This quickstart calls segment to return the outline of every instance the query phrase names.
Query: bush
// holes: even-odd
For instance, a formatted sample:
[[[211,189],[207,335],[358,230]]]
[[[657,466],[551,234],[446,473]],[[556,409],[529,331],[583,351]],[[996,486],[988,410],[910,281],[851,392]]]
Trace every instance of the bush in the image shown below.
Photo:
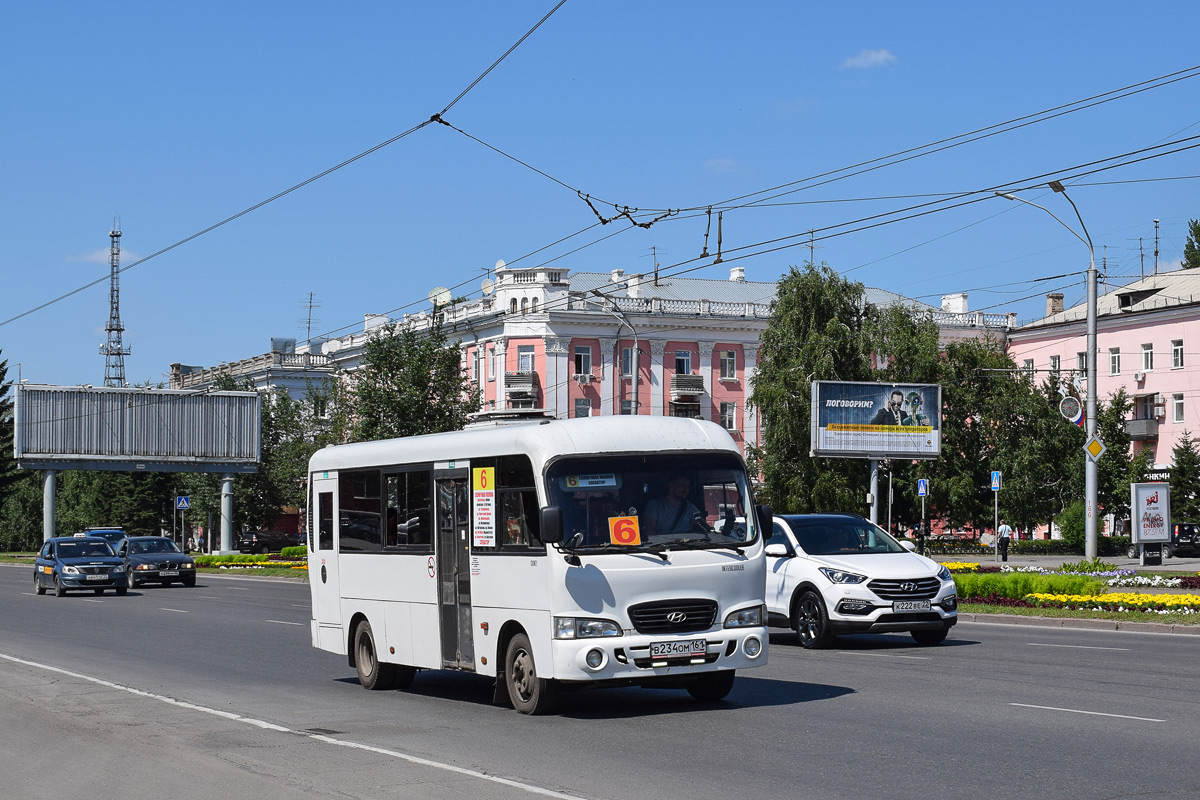
[[[284,558],[295,559],[307,559],[307,546],[294,546],[282,548],[280,555]]]
[[[1073,594],[1100,594],[1104,592],[1106,583],[1102,579],[1085,576],[1067,575],[1044,575],[1018,572],[1014,573],[967,574],[954,576],[960,599],[969,602],[974,598],[999,597],[1017,600],[1034,593]]]
[[[1067,505],[1055,519],[1062,533],[1062,540],[1066,543],[1081,550],[1085,546],[1086,515],[1084,501],[1080,500]]]

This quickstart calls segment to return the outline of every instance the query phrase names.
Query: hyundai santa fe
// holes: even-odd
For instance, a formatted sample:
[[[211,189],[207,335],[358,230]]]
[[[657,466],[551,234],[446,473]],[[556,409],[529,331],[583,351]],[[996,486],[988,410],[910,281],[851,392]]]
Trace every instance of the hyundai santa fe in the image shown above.
[[[775,515],[772,533],[766,544],[767,565],[766,600],[771,624],[796,630],[801,646],[811,649],[827,647],[838,634],[908,632],[919,645],[940,644],[957,621],[957,590],[949,569],[912,551],[911,543],[901,543],[873,523],[853,514]]]

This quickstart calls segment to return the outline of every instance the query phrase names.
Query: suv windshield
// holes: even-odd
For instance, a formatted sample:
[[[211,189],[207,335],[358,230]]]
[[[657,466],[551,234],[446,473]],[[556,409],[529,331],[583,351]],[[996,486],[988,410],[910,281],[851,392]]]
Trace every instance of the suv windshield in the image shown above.
[[[599,456],[562,458],[547,469],[547,482],[550,504],[563,509],[564,541],[568,547],[619,550],[639,547],[653,550],[679,548],[742,547],[758,536],[744,467],[738,457],[720,452],[681,455]]]
[[[809,555],[846,555],[906,552],[900,544],[882,529],[866,520],[856,519],[838,520],[803,520],[788,518],[800,547]]]

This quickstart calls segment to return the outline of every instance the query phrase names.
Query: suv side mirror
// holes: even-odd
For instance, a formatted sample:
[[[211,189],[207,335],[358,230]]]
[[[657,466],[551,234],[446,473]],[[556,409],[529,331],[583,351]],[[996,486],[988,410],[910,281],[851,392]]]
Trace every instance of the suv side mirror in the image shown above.
[[[908,539],[904,539],[900,541],[901,547],[910,552],[915,552],[917,548],[915,543]]]
[[[770,506],[762,505],[757,505],[755,509],[757,521],[759,525],[764,539],[768,538],[771,534],[773,526],[773,513]]]
[[[767,556],[778,557],[789,557],[790,554],[786,545],[778,543],[771,543],[766,546],[765,553]]]
[[[555,506],[548,506],[540,508],[540,516],[539,539],[545,544],[561,544],[563,537],[563,515],[561,507]]]

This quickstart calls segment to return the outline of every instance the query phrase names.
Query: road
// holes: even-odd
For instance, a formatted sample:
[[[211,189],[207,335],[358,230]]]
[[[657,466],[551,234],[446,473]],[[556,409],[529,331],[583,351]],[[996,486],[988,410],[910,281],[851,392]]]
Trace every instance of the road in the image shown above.
[[[34,596],[28,567],[0,567],[0,732],[0,785],[9,797],[107,796],[193,798],[232,797],[481,798],[896,798],[1196,798],[1200,785],[1192,754],[1200,741],[1197,636],[963,623],[940,648],[920,648],[904,635],[843,637],[831,651],[804,652],[786,631],[772,636],[769,666],[743,673],[726,703],[698,706],[685,692],[617,689],[568,694],[558,715],[531,719],[491,705],[489,680],[444,672],[420,673],[409,692],[363,691],[343,658],[310,648],[308,587],[305,583],[203,576],[195,589],[145,587],[127,595]]]

